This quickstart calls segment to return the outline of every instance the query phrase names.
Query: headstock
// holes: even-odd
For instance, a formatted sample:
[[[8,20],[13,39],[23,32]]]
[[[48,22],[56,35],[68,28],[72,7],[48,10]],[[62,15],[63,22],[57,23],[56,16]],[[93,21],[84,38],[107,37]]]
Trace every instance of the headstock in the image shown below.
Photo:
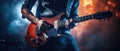
[[[100,12],[95,13],[93,16],[94,19],[103,19],[108,18],[109,20],[110,16],[111,18],[113,14],[109,9],[108,11]]]

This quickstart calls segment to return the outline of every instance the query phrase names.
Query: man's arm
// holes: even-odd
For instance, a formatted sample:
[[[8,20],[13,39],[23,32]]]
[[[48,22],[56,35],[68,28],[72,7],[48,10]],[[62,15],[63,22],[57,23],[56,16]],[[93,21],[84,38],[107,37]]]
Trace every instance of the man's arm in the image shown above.
[[[72,28],[76,26],[77,24],[78,23],[74,23],[71,21],[75,18],[78,18],[78,12],[79,0],[74,0],[74,2],[71,8],[70,17],[71,19],[70,20],[66,20],[66,24],[65,24],[67,28],[71,29]]]
[[[43,31],[44,32],[50,29],[51,27],[52,26],[47,23],[42,21],[44,20],[41,20],[36,17],[32,14],[31,10],[33,6],[37,0],[25,0],[24,4],[22,6],[21,12],[23,17],[26,18],[33,23],[37,25],[37,29]]]
[[[71,9],[70,16],[72,18],[78,18],[78,12],[79,0],[74,0],[74,2]]]
[[[23,5],[22,6],[21,12],[23,17],[27,18],[28,20],[35,24],[37,24],[37,23],[39,19],[32,14],[31,11],[31,10],[33,6],[37,0],[25,0]]]

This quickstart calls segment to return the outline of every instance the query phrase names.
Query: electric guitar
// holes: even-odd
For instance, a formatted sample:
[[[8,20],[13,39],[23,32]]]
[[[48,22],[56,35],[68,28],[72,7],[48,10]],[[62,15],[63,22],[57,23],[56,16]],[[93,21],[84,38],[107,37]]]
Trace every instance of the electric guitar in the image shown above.
[[[36,31],[37,25],[36,25],[32,23],[31,23],[28,28],[27,34],[25,38],[25,39],[30,46],[33,47],[37,48],[38,47],[41,45],[42,45],[47,41],[44,36],[45,34],[45,32],[43,32],[42,31],[41,36],[38,36]],[[110,18],[113,14],[111,11],[106,11],[102,12],[98,12],[94,14],[89,15],[81,17],[75,18],[71,21],[74,23],[77,23],[88,20],[93,19],[101,20],[102,19]],[[47,22],[52,25],[55,29],[59,29],[57,28],[60,27],[65,26],[65,21],[59,19],[65,14],[63,13],[61,13],[52,18],[41,17],[42,19],[43,20]],[[35,41],[32,40],[37,40],[37,44],[36,45]],[[36,37],[37,37],[37,38],[36,39]]]

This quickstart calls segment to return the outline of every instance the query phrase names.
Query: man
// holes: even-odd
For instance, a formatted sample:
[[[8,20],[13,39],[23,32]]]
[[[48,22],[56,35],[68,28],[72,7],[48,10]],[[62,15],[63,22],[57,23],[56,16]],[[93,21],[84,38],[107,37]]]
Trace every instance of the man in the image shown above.
[[[52,18],[56,16],[57,15],[61,14],[63,15],[60,19],[60,20],[64,20],[66,21],[65,26],[62,27],[58,30],[61,31],[56,33],[56,34],[60,34],[60,36],[52,36],[54,37],[50,36],[52,37],[47,36],[49,37],[46,43],[40,47],[39,46],[38,51],[49,51],[47,50],[54,51],[79,51],[79,48],[76,42],[70,33],[69,30],[75,26],[75,25],[76,24],[72,23],[72,19],[77,18],[78,16],[78,10],[79,0],[38,0],[38,5],[37,9],[36,16],[33,15],[31,11],[31,10],[33,6],[37,0],[25,0],[24,4],[22,6],[21,12],[23,16],[23,18],[26,18],[30,21],[38,26],[38,30],[46,31],[47,30],[46,34],[48,35],[53,34],[55,34],[55,30],[48,30],[47,26],[48,25],[51,25],[47,23],[42,20],[41,17]],[[71,20],[66,20],[66,19],[70,19]],[[48,24],[47,25],[43,25],[46,24]],[[48,33],[51,32],[53,33]]]

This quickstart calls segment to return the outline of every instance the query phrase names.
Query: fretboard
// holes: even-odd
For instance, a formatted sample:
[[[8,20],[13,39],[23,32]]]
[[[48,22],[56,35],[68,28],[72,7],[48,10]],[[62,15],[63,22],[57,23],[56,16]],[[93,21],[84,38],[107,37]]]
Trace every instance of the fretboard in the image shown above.
[[[73,23],[77,23],[88,20],[93,19],[99,19],[97,20],[102,19],[109,18],[114,14],[112,12],[108,10],[109,11],[99,12],[98,12],[94,14],[89,15],[76,18],[75,17],[72,21]],[[59,27],[64,26],[65,26],[65,22],[67,21],[63,20],[65,21],[59,21],[59,23],[57,23],[61,26]]]
[[[94,15],[87,15],[89,16],[85,16],[73,19],[73,23],[77,23],[88,20],[93,19],[94,19]],[[59,24],[58,22],[59,27],[65,26],[65,22],[67,21],[59,21]]]
[[[88,15],[86,16],[85,16],[73,19],[73,22],[76,23],[88,20],[93,19],[94,19],[94,15]]]

